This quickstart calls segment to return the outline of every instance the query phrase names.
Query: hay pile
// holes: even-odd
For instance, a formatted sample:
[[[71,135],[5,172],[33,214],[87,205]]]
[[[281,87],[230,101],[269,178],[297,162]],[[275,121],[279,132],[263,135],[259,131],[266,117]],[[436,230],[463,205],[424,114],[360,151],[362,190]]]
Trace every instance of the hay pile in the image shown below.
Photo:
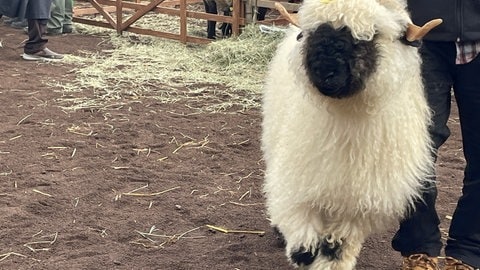
[[[101,31],[110,31],[106,40],[113,45],[114,49],[78,56],[66,56],[66,62],[75,63],[76,68],[72,71],[76,76],[74,81],[61,85],[63,97],[58,100],[65,110],[72,110],[93,108],[97,109],[118,104],[124,104],[144,97],[153,98],[165,103],[184,102],[199,110],[210,112],[224,111],[229,109],[244,110],[259,106],[260,94],[267,66],[284,32],[262,33],[257,25],[248,25],[239,37],[219,40],[206,45],[186,45],[176,41],[147,36],[141,36],[129,33],[119,36],[109,30]],[[81,25],[77,27],[81,32],[92,31],[91,27]]]

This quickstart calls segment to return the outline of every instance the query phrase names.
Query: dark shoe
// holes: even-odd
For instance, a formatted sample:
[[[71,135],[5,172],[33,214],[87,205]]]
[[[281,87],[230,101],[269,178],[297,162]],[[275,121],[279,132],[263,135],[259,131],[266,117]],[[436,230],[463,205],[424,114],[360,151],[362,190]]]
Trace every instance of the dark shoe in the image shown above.
[[[6,17],[5,19],[4,17],[3,23],[6,25],[10,25],[12,23],[17,21],[19,19],[15,18],[10,18]]]
[[[404,257],[402,265],[402,270],[440,270],[438,266],[438,259],[435,257],[430,257],[425,254],[413,254],[408,257]]]
[[[33,54],[28,54],[24,53],[21,57],[25,60],[32,61],[51,60],[58,60],[63,59],[64,56],[61,54],[56,53],[52,51],[47,48],[43,49],[43,50]]]
[[[64,34],[62,33],[62,29],[58,29],[57,28],[53,29],[47,29],[46,35],[49,36],[56,36]]]
[[[63,34],[69,34],[73,32],[73,26],[71,25],[64,25],[62,31]]]
[[[22,29],[28,26],[27,20],[19,20],[21,21],[16,21],[11,23],[10,26],[16,29]]]
[[[477,270],[478,268],[476,269],[473,267],[466,264],[461,261],[451,257],[446,257],[445,260],[445,266],[444,270]]]
[[[58,28],[52,29],[54,28],[47,29],[47,31],[46,35],[51,36],[56,36],[64,34],[69,34],[73,32],[73,27],[70,25],[66,25],[62,27],[64,28]]]

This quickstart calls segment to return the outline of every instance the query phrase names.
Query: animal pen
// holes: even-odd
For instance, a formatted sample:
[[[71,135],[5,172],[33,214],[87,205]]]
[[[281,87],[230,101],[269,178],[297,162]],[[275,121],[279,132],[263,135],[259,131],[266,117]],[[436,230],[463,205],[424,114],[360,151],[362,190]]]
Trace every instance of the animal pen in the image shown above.
[[[240,32],[241,27],[256,20],[255,10],[259,7],[273,8],[275,1],[265,0],[232,0],[232,16],[220,15],[197,11],[188,10],[186,5],[196,3],[202,3],[202,0],[152,0],[148,1],[134,0],[82,0],[76,2],[83,2],[86,4],[75,8],[73,21],[79,23],[96,26],[114,29],[119,34],[125,31],[144,35],[148,35],[177,40],[183,43],[207,43],[212,40],[203,37],[193,36],[188,34],[188,19],[199,19],[231,24],[233,36],[237,36]],[[152,12],[159,14],[164,14],[179,18],[179,33],[174,33],[167,31],[161,31],[157,29],[149,29],[141,27],[131,26],[148,13]],[[294,11],[298,10],[298,4],[289,3],[284,0],[281,3],[290,11]],[[93,14],[99,14],[103,17],[103,21],[87,18],[84,16]],[[271,23],[282,19],[266,21],[263,23]],[[127,18],[123,17],[127,14],[131,16]]]

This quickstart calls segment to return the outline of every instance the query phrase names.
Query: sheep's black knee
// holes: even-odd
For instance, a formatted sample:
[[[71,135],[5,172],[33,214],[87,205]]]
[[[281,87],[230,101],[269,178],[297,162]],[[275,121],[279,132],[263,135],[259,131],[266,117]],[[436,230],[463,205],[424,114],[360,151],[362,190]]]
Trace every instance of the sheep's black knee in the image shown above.
[[[303,246],[293,251],[290,255],[291,261],[300,266],[301,265],[309,265],[313,263],[315,259],[318,254],[318,248],[312,251],[308,250],[304,247]]]
[[[356,93],[364,88],[366,80],[375,70],[377,65],[378,52],[374,40],[370,41],[359,41],[354,39],[349,28],[345,27],[339,29],[335,29],[329,24],[322,24],[314,31],[309,33],[305,41],[304,54],[305,55],[304,64],[309,78],[313,85],[324,95],[335,98],[342,98],[350,96]]]
[[[342,248],[342,242],[333,240],[329,240],[325,237],[319,247],[321,255],[329,259],[330,260],[337,260],[341,258]]]
[[[312,264],[317,256],[321,256],[331,261],[336,260],[340,260],[342,255],[343,240],[334,240],[329,237],[325,237],[317,246],[314,250],[308,250],[303,246],[291,252],[290,257],[293,262],[298,265],[308,265]]]

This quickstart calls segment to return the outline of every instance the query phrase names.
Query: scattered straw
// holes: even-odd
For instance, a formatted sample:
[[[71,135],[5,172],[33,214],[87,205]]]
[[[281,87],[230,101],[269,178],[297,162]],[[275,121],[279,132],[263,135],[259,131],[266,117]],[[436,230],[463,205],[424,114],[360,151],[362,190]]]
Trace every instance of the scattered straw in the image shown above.
[[[129,169],[131,167],[125,166],[113,166],[112,168],[115,170]]]
[[[23,245],[29,249],[34,252],[41,251],[46,251],[50,250],[50,248],[44,246],[49,246],[53,245],[56,241],[57,240],[58,232],[55,233],[39,237],[42,239],[47,238],[51,238],[50,240],[46,240],[29,242]],[[34,235],[34,237],[40,235],[38,234],[42,232],[41,230],[40,232]]]
[[[9,139],[11,141],[15,140],[22,137],[24,135],[18,135],[16,136],[15,136]]]
[[[76,197],[77,198],[74,198],[72,203],[74,207],[77,207],[79,202],[80,198]]]
[[[168,157],[163,157],[156,160],[162,162],[168,159]]]
[[[36,189],[32,189],[33,192],[38,193],[45,196],[49,197],[53,197],[53,195],[40,191]]]
[[[176,144],[178,147],[171,153],[175,154],[181,149],[185,147],[192,148],[202,148],[207,147],[205,148],[213,149],[205,146],[210,142],[208,138],[210,136],[208,135],[201,140],[200,141],[196,141],[195,139],[190,137],[183,134],[181,135],[184,136],[184,137],[190,139],[190,141],[180,144],[178,142],[174,137],[175,140],[173,140]]]
[[[162,103],[173,103],[181,101],[194,110],[209,112],[218,112],[234,108],[242,111],[260,106],[260,94],[268,64],[284,32],[262,33],[257,25],[249,24],[238,37],[218,40],[207,45],[186,45],[175,41],[148,36],[141,36],[126,32],[123,36],[118,36],[110,30],[108,40],[115,48],[94,53],[87,53],[83,56],[65,56],[65,62],[70,62],[78,66],[72,70],[76,75],[76,79],[60,84],[52,85],[61,88],[64,95],[57,100],[65,110],[92,109],[101,109],[110,106],[121,106],[144,97],[152,98]],[[170,20],[160,20],[156,14],[149,23],[177,23]]]
[[[240,180],[236,181],[236,183],[240,183],[245,179],[249,178],[254,172],[250,172],[249,174],[243,177],[239,177],[239,179]]]
[[[0,255],[0,262],[6,259],[11,256],[17,256],[26,258],[28,256],[19,253],[13,252],[7,252],[9,253],[1,254]]]
[[[99,232],[101,237],[104,238],[109,235],[108,234],[106,231],[107,231],[106,227],[104,230],[104,228],[98,229],[100,228],[88,228],[91,230],[97,232]]]
[[[75,156],[76,152],[77,149],[75,147],[72,152],[71,157],[72,158]]]
[[[7,172],[0,172],[0,176],[7,176],[13,173],[13,170],[11,170]]]
[[[33,115],[31,114],[30,114],[26,116],[19,121],[18,121],[16,125],[17,125],[17,126],[21,124],[27,119]]]
[[[232,233],[247,234],[253,234],[264,235],[265,233],[265,231],[252,230],[244,230],[228,229],[221,227],[210,225],[206,225],[209,229],[221,232],[228,234]]]
[[[140,190],[148,187],[149,186],[148,182],[146,185],[140,187],[133,190],[129,192],[126,193],[134,193]]]
[[[132,149],[135,151],[137,155],[140,155],[140,153],[145,152],[146,152],[146,156],[148,157],[149,156],[151,152],[151,148],[143,148],[139,149],[137,148]]]
[[[250,190],[246,192],[239,198],[239,202],[240,201],[245,197],[250,194],[251,194],[251,190]]]
[[[170,243],[174,243],[182,239],[194,239],[205,238],[205,236],[185,236],[188,234],[195,231],[200,229],[201,227],[194,228],[182,233],[172,235],[160,234],[154,233],[159,230],[153,225],[148,232],[143,232],[136,230],[136,232],[150,243],[146,244],[140,241],[133,241],[130,243],[141,245],[145,247],[149,247],[160,248],[165,246],[163,245]],[[162,240],[155,240],[159,238]]]
[[[47,147],[47,149],[57,149],[62,150],[67,148],[69,147],[59,146],[50,146],[52,147]]]
[[[233,204],[239,206],[250,206],[263,205],[263,203],[252,203],[248,204],[240,203],[232,201],[229,201],[230,204]]]
[[[132,196],[145,197],[149,197],[161,195],[168,192],[175,190],[180,188],[180,186],[176,186],[178,187],[169,188],[169,189],[158,192],[152,193],[142,193],[130,192],[122,193],[122,195],[127,196]]]

